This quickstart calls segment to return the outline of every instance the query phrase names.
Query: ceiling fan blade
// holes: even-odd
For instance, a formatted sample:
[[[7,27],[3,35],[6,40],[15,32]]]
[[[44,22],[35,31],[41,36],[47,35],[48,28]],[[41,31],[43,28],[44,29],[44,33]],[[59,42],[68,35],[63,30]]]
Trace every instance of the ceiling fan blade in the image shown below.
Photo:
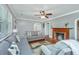
[[[52,13],[48,13],[45,15],[52,15]]]
[[[47,18],[48,18],[48,16],[44,16]]]

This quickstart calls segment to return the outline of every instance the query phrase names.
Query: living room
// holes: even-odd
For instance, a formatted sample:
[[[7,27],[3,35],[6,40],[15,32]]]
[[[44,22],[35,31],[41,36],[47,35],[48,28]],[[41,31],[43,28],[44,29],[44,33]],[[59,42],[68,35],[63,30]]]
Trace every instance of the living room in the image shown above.
[[[19,4],[15,5],[17,4],[7,4],[3,5],[0,5],[1,8],[0,9],[2,11],[0,16],[2,20],[3,21],[0,21],[1,22],[4,22],[2,23],[6,25],[1,25],[0,28],[1,28],[0,31],[1,46],[0,46],[3,51],[0,54],[13,54],[30,55],[28,54],[33,55],[31,54],[38,55],[56,55],[57,53],[56,54],[51,52],[50,50],[49,52],[50,48],[54,51],[56,50],[57,51],[56,49],[50,47],[53,47],[53,45],[62,47],[62,44],[56,44],[59,42],[66,40],[72,41],[73,40],[78,40],[77,35],[78,35],[77,31],[78,33],[77,27],[79,15],[79,9],[78,11],[79,5],[77,4],[78,5],[74,4],[49,4],[51,5],[47,4]],[[67,53],[67,51],[66,50],[66,54],[70,54],[72,54],[70,49],[68,47],[69,52]],[[6,17],[9,21],[7,23],[6,19]],[[7,9],[9,11],[4,11]],[[15,45],[13,48],[12,46],[15,44]],[[18,49],[13,49],[15,47]],[[67,48],[65,45],[63,46]],[[3,48],[7,48],[6,50]],[[47,49],[46,51],[43,49]],[[3,30],[8,29],[5,31]],[[49,50],[47,48],[48,46]],[[65,54],[65,52],[62,53]],[[62,55],[59,53],[58,53],[58,54]],[[7,17],[5,16],[8,15]],[[70,47],[73,49],[71,46]],[[76,54],[75,52],[74,54]],[[55,50],[53,50],[54,49],[55,49]]]

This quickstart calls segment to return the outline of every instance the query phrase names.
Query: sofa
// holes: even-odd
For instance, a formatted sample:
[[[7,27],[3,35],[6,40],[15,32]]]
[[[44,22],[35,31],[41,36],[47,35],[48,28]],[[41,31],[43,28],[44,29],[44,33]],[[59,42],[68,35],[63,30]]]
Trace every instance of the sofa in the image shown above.
[[[41,49],[43,53],[43,54],[48,55],[79,55],[79,42],[76,40],[71,39],[67,40],[62,40],[58,42],[54,45],[53,44],[45,46],[46,45],[42,45],[41,48]]]
[[[27,40],[29,41],[33,41],[43,39],[45,38],[45,35],[42,33],[38,31],[26,31]]]
[[[20,55],[32,55],[32,51],[30,47],[26,38],[22,36],[20,36],[20,42],[17,42],[16,39],[13,34],[12,35],[0,42],[0,55],[11,55],[11,54],[8,50],[10,47],[12,43],[12,42],[16,42],[17,45],[20,51]]]

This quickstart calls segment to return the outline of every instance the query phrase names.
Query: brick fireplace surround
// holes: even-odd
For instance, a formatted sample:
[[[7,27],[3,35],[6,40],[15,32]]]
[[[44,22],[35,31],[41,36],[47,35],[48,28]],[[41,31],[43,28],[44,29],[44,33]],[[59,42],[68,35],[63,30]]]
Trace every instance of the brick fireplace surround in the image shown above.
[[[69,28],[52,28],[53,35],[52,38],[52,43],[57,43],[55,42],[59,41],[57,36],[56,33],[64,33],[64,39],[69,39]]]

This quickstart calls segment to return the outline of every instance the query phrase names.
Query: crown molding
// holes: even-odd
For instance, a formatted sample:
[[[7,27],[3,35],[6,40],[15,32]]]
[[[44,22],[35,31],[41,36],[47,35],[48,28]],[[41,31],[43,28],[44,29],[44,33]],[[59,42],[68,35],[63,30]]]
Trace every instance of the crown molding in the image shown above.
[[[13,13],[11,9],[8,5],[9,4],[5,4],[5,5],[9,11],[12,15],[12,18],[13,16],[15,20],[16,18],[16,17],[14,13]]]
[[[54,19],[55,19],[66,16],[71,15],[75,13],[78,13],[79,11],[79,10],[75,10],[61,15],[51,18],[47,20],[46,18],[46,20],[40,19],[37,20],[31,19],[30,20],[25,18],[19,18],[16,16],[16,12],[14,15],[15,10],[12,8],[10,8],[8,4],[6,4],[8,8],[14,17],[15,19],[24,20],[32,21],[41,22],[49,22],[53,20]]]
[[[43,22],[52,21],[54,19],[55,19],[66,16],[76,13],[78,13],[79,11],[79,10],[77,10],[67,13],[57,16],[48,20],[46,20]]]
[[[37,22],[41,22],[41,23],[45,21],[39,20],[35,20],[31,19],[19,18],[15,18],[19,21],[30,21]]]

